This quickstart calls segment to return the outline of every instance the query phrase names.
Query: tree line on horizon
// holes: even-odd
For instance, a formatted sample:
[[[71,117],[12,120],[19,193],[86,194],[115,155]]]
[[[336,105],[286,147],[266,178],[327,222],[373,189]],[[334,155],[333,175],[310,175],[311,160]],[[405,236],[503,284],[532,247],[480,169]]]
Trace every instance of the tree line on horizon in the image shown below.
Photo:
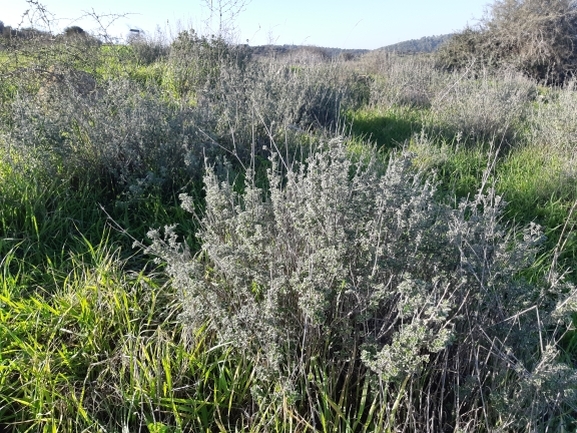
[[[450,34],[427,36],[417,39],[408,40],[385,46],[379,49],[388,52],[395,52],[399,54],[433,53],[439,49],[442,45],[450,40],[454,36],[454,32]]]

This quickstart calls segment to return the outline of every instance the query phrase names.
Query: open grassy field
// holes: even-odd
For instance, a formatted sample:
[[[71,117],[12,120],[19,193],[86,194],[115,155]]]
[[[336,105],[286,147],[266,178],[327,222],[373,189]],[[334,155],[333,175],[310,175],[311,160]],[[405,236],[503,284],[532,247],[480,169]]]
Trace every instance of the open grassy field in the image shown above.
[[[577,88],[573,80],[561,87],[547,87],[518,74],[497,70],[474,74],[442,71],[429,56],[403,56],[374,52],[352,60],[324,60],[306,55],[252,57],[248,49],[183,31],[170,46],[103,46],[78,39],[65,43],[0,42],[0,432],[378,432],[574,431],[577,427],[577,230]]]

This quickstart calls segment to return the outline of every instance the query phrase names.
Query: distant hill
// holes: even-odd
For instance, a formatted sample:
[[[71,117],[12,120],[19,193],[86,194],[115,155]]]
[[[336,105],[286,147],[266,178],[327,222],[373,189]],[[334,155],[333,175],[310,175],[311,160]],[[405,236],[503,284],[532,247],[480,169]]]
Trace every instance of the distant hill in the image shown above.
[[[406,53],[430,53],[436,51],[440,46],[451,38],[454,34],[446,34],[444,35],[423,37],[419,39],[415,39],[401,42],[383,47],[379,49],[389,52]]]
[[[404,54],[415,53],[430,53],[435,51],[445,42],[451,38],[454,34],[447,34],[438,36],[429,36],[418,39],[410,40],[372,50],[360,49],[344,49],[313,46],[291,45],[273,45],[251,46],[250,51],[257,56],[292,56],[305,55],[327,60],[333,59],[341,57],[347,60],[351,60],[365,54],[370,51],[380,51],[395,52]]]
[[[289,45],[266,45],[264,46],[256,46],[250,47],[250,49],[254,55],[276,55],[283,56],[300,54],[307,54],[326,59],[332,59],[342,57],[348,60],[358,57],[370,51],[365,49],[345,49],[311,46]]]

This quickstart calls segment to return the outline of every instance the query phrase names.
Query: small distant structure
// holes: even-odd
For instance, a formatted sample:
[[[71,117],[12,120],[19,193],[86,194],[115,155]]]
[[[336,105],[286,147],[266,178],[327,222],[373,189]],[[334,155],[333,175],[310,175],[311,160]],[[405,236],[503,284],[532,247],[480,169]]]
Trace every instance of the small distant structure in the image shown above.
[[[129,33],[127,38],[127,42],[131,43],[135,42],[140,41],[144,38],[145,34],[144,30],[143,30],[136,28],[129,28]]]
[[[140,38],[145,37],[145,33],[146,33],[144,30],[136,28],[130,28],[129,33],[129,38],[139,39]]]

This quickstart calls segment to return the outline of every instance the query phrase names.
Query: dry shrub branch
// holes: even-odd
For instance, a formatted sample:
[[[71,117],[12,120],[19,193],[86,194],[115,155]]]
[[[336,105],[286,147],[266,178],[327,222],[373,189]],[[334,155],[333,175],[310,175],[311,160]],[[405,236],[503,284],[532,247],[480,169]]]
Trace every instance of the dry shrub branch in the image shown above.
[[[488,14],[481,22],[477,29],[467,29],[454,37],[440,52],[440,62],[451,69],[467,67],[474,61],[481,65],[496,67],[511,67],[523,72],[530,77],[554,83],[560,83],[573,76],[577,63],[575,45],[577,34],[577,10],[575,2],[571,0],[497,0],[491,6]]]

